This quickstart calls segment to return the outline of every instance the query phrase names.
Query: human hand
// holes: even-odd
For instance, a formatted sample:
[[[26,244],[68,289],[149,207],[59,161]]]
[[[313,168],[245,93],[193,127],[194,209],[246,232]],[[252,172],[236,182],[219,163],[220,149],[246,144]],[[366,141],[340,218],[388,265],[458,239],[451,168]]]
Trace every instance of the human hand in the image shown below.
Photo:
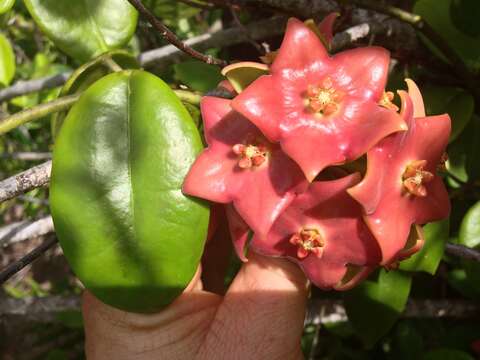
[[[86,290],[83,299],[83,311],[86,340],[86,354],[88,359],[136,360],[157,359],[302,359],[300,344],[308,289],[306,278],[297,266],[284,259],[269,258],[254,254],[249,254],[249,261],[243,265],[230,287],[224,296],[204,290],[200,268],[187,288],[172,304],[157,314],[140,314],[128,313],[103,304]]]

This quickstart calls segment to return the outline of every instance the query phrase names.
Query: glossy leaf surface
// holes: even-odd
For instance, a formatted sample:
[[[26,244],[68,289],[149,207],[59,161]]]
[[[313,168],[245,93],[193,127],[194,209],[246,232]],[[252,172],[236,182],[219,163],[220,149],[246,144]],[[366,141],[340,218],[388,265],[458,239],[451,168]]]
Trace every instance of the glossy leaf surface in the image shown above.
[[[11,45],[7,38],[2,34],[0,32],[0,85],[7,86],[12,80],[15,73],[16,64],[15,63],[15,56]]]
[[[459,240],[461,244],[472,248],[480,246],[480,202],[477,202],[466,214],[464,218],[460,227]]]
[[[157,311],[174,300],[190,281],[198,266],[207,232],[208,220],[208,208],[202,203],[184,196],[181,191],[182,180],[202,147],[199,134],[187,111],[169,87],[157,77],[141,71],[124,71],[105,76],[90,87],[70,111],[60,132],[55,146],[51,185],[51,208],[56,230],[65,254],[75,273],[89,290],[106,303],[125,310],[139,312]]]
[[[35,21],[45,34],[64,52],[82,62],[109,50],[121,47],[129,41],[135,31],[138,15],[134,8],[125,0],[80,0],[76,1],[54,0],[25,0],[25,4]]]
[[[345,303],[347,314],[355,329],[362,340],[367,347],[371,347],[384,335],[388,332],[400,315],[406,305],[410,291],[411,283],[411,279],[409,275],[398,271],[393,271],[387,272],[381,269],[377,282],[368,280],[364,282],[357,287],[345,294]]]
[[[202,92],[206,92],[215,88],[219,82],[224,79],[220,72],[220,68],[214,65],[210,65],[196,60],[191,60],[183,62],[174,65],[174,76],[176,80],[193,90]]]
[[[86,90],[90,85],[104,76],[114,71],[111,67],[117,65],[124,69],[137,69],[141,67],[135,57],[124,51],[120,50],[115,50],[101,55],[77,68],[72,74],[63,87],[60,92],[59,97],[76,94]],[[54,137],[56,137],[67,114],[67,111],[55,113],[52,117],[52,133]]]

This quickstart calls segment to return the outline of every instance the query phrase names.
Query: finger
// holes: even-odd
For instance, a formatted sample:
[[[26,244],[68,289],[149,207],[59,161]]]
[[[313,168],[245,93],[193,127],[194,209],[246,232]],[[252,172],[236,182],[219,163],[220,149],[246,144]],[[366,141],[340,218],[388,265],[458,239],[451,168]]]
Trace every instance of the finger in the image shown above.
[[[201,291],[200,269],[198,270],[194,278],[182,294],[170,305],[158,313],[154,314],[144,314],[130,313],[116,309],[103,303],[97,299],[88,291],[84,291],[82,308],[85,328],[85,350],[88,359],[133,359],[178,358],[178,354],[195,354],[203,338],[204,334],[214,315],[221,298],[215,295]]]
[[[308,289],[307,281],[301,270],[294,264],[284,259],[269,258],[254,254],[250,254],[248,263],[244,264],[229,289],[214,319],[202,351],[203,358],[207,358],[212,355],[211,350],[221,358],[235,359],[240,358],[271,358],[292,359],[301,358],[300,341],[303,327]]]

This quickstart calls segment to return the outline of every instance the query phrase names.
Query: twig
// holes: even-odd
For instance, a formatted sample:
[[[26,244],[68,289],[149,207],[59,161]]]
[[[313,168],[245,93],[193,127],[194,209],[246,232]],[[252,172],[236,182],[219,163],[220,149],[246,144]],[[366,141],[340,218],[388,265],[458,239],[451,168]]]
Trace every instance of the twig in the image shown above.
[[[63,85],[67,81],[71,74],[71,72],[69,71],[42,78],[32,80],[24,81],[22,80],[17,82],[12,86],[0,90],[0,102],[4,101],[26,94],[41,91],[41,90],[54,88]]]
[[[50,181],[51,166],[52,164],[50,160],[41,164],[16,175],[10,177],[0,182],[0,203],[39,187],[46,185]]]
[[[15,274],[41,256],[47,251],[58,243],[57,237],[53,236],[48,238],[40,245],[20,259],[21,260],[16,261],[9,265],[4,269],[0,271],[0,285],[5,282]]]
[[[252,38],[249,33],[247,28],[243,25],[239,17],[235,8],[232,4],[229,4],[230,12],[234,21],[238,27],[242,30],[246,40],[262,55],[265,55],[265,49]]]
[[[211,3],[200,3],[195,1],[187,0],[178,0],[181,2],[192,7],[194,7],[206,10],[210,10],[216,8],[216,5]]]
[[[55,88],[64,84],[71,74],[67,72],[52,76],[28,81],[19,81],[10,87],[0,90],[0,102],[6,101],[15,97],[47,89]],[[189,46],[203,51],[209,48],[220,47],[227,45],[234,45],[246,41],[242,35],[242,30],[237,28],[233,28],[200,35],[186,40],[185,44]],[[156,64],[163,66],[178,61],[183,58],[186,54],[182,51],[173,45],[167,45],[162,47],[144,52],[139,55],[138,59],[143,68]],[[282,33],[284,29],[285,18],[277,17],[245,25],[248,32],[253,39],[261,39],[270,36],[278,35]]]
[[[78,100],[79,96],[78,94],[75,94],[56,99],[47,103],[41,104],[29,109],[24,110],[9,116],[0,120],[0,135],[5,133],[21,125],[31,121],[39,119],[51,113],[61,111],[66,109],[70,107]]]
[[[212,56],[203,54],[196,50],[190,47],[184,42],[180,40],[177,36],[160,21],[144,6],[140,0],[128,0],[139,12],[143,16],[147,19],[150,24],[170,43],[194,58],[207,63],[207,64],[211,64],[223,66],[227,65],[226,61],[212,57]]]
[[[445,250],[448,254],[465,259],[480,262],[480,252],[474,249],[461,245],[451,243],[447,243],[446,246]]]
[[[54,232],[54,228],[53,221],[51,216],[47,216],[35,221],[30,221],[26,220],[9,224],[5,226],[0,228],[0,249],[2,246],[6,246],[32,238],[44,235]]]
[[[9,159],[27,161],[32,161],[47,160],[51,159],[52,155],[50,152],[15,152],[13,153],[3,153],[0,157],[3,159]]]

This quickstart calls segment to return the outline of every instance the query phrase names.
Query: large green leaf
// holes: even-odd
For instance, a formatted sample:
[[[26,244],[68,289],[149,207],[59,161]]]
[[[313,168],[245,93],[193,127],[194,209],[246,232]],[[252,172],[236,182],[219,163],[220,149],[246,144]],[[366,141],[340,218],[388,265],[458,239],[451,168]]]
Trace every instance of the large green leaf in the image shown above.
[[[75,273],[88,289],[106,303],[128,311],[145,312],[157,311],[168,304],[180,294],[192,278],[200,260],[208,225],[208,210],[205,204],[184,196],[181,191],[183,179],[202,147],[199,134],[187,111],[173,92],[162,80],[146,72],[134,70],[114,73],[106,76],[94,83],[71,109],[60,131],[54,150],[50,200],[55,227],[65,254]]]
[[[410,292],[411,282],[411,276],[400,271],[386,271],[381,269],[377,282],[370,281],[366,281],[355,288],[346,293],[344,297],[347,314],[357,333],[367,347],[372,347],[381,337],[387,333],[394,324],[404,309]]]
[[[78,0],[74,1],[64,0],[24,0],[27,7],[35,21],[46,35],[64,52],[82,62],[109,50],[121,47],[129,41],[135,31],[138,15],[134,8],[125,0]]]
[[[0,86],[2,85],[6,86],[10,83],[14,76],[16,67],[15,62],[15,56],[12,48],[9,41],[4,35],[0,33]]]
[[[424,232],[425,242],[421,250],[417,253],[413,255],[408,259],[401,262],[400,267],[401,270],[414,271],[424,271],[433,275],[436,271],[439,264],[443,256],[445,245],[449,236],[449,220],[444,220],[424,225]]]
[[[12,8],[15,3],[15,0],[0,0],[0,14],[6,13],[8,11]]]
[[[480,69],[480,37],[476,36],[469,36],[458,30],[452,22],[450,14],[450,9],[452,4],[452,0],[418,0],[414,6],[414,12],[420,15],[432,26],[435,31],[439,33],[454,50],[472,69]]]
[[[137,69],[141,67],[136,58],[125,51],[121,50],[114,50],[103,54],[84,64],[75,70],[60,91],[59,97],[66,96],[79,93],[85,90],[92,84],[99,79],[108,74],[116,70],[112,68],[112,61],[114,66],[118,66],[124,69]],[[52,134],[54,138],[57,136],[68,111],[56,112],[52,117]]]

